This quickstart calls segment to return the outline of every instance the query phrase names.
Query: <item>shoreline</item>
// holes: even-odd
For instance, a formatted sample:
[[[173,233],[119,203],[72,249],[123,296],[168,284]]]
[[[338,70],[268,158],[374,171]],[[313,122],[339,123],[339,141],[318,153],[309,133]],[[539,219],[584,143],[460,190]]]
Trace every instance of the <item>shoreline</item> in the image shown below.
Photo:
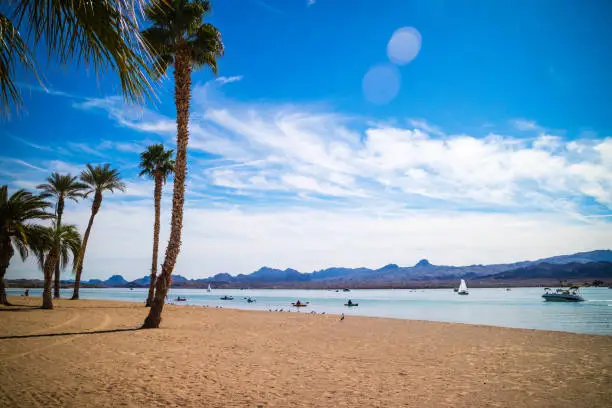
[[[352,319],[377,319],[395,321],[402,321],[450,325],[462,325],[483,328],[488,328],[529,331],[568,334],[590,336],[598,336],[612,339],[612,334],[589,333],[570,331],[504,326],[473,323],[433,320],[396,317],[359,315],[346,315],[345,317]],[[245,313],[255,313],[269,315],[285,314],[319,316],[327,316],[339,318],[343,313],[332,313],[322,312],[311,313],[311,311],[269,310],[239,308],[235,307],[214,307],[206,305],[194,305],[186,304],[170,300],[165,302],[164,307],[181,308],[200,310],[231,311]],[[90,302],[94,304],[105,303],[112,304],[117,303],[121,305],[128,305],[133,308],[143,310],[143,322],[146,315],[146,311],[149,309],[144,306],[145,301],[140,302],[136,302],[125,300],[91,299],[81,299],[77,302],[85,303]],[[0,312],[4,309],[20,308],[19,300],[26,300],[25,305],[21,305],[36,308],[42,303],[42,299],[32,303],[32,299],[41,299],[40,297],[32,296],[27,297],[19,296],[8,296],[9,301],[14,305],[9,307],[0,304]],[[75,302],[66,298],[63,298],[59,300],[63,304],[66,302]],[[54,304],[58,300],[54,299]],[[69,304],[64,306],[70,307]]]
[[[59,299],[53,311],[37,310],[39,298],[11,297],[21,310],[10,312],[0,309],[0,370],[7,375],[0,376],[0,406],[51,406],[129,406],[233,407],[392,406],[471,407],[475,406],[528,407],[607,407],[612,397],[612,338],[607,336],[426,321],[350,316],[341,322],[337,315],[311,315],[307,313],[280,313],[170,305],[165,308],[161,329],[138,330],[148,311],[144,306],[133,302]]]

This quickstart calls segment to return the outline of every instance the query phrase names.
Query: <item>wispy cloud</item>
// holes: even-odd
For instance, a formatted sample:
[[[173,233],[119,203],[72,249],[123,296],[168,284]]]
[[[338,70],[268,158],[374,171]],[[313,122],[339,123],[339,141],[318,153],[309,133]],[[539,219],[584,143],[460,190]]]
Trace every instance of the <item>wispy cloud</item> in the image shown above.
[[[530,131],[541,132],[545,131],[545,129],[534,121],[522,119],[515,119],[511,121],[511,122],[515,128],[521,131]]]
[[[315,4],[316,2],[316,0],[307,0],[307,6],[309,7]]]
[[[232,76],[228,77],[223,76],[216,78],[216,80],[214,81],[221,83],[221,84],[225,84],[239,81],[243,79],[243,76]]]
[[[267,10],[276,14],[284,14],[284,11],[267,3],[262,0],[250,0],[254,3],[258,5]]]
[[[561,137],[542,133],[531,139],[491,134],[483,138],[466,135],[449,135],[440,128],[421,119],[407,119],[407,126],[370,122],[366,119],[329,112],[317,107],[282,104],[241,103],[221,98],[213,103],[199,103],[201,93],[205,92],[208,99],[216,97],[204,86],[195,89],[190,148],[224,160],[224,166],[212,165],[192,168],[190,173],[208,186],[228,190],[237,196],[282,193],[299,198],[302,204],[318,205],[319,200],[357,202],[369,211],[393,204],[397,208],[432,208],[460,210],[479,208],[484,211],[553,211],[579,217],[583,210],[582,199],[592,200],[602,207],[612,207],[612,139],[582,139],[570,141]],[[120,101],[106,99],[89,106],[107,111],[118,124],[142,131],[165,135],[170,142],[174,137],[175,127],[173,119],[145,110],[136,115],[123,108]],[[522,130],[543,130],[535,122],[519,121],[515,125]]]
[[[46,169],[36,166],[25,161],[20,159],[7,157],[0,157],[0,162],[5,163],[12,163],[29,168],[35,170],[42,172],[46,172]]]

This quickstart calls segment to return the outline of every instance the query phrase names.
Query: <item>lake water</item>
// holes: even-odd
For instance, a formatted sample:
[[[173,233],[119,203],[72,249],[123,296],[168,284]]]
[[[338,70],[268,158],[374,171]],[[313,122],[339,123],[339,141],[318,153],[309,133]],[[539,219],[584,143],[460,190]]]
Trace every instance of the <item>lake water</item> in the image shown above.
[[[296,301],[310,302],[308,306],[300,309],[301,314],[314,311],[318,313],[354,315],[464,323],[509,327],[612,335],[612,290],[605,288],[582,288],[582,295],[588,301],[577,303],[567,303],[547,302],[542,299],[543,288],[514,288],[510,291],[483,288],[470,290],[469,296],[459,296],[450,289],[402,290],[353,290],[347,293],[324,290],[251,289],[245,290],[215,289],[210,293],[199,289],[171,289],[168,298],[170,304],[179,295],[189,299],[181,304],[254,310],[284,309],[293,312],[298,310],[289,304]],[[147,295],[147,289],[108,288],[102,289],[80,288],[81,299],[97,299],[144,302]],[[8,289],[9,296],[23,294],[23,289]],[[343,306],[349,298],[360,306],[350,308]],[[41,289],[30,290],[30,296],[41,296]],[[72,290],[62,290],[62,297],[71,297]],[[233,296],[234,300],[219,300],[224,295]],[[246,297],[256,298],[256,303],[247,303]]]

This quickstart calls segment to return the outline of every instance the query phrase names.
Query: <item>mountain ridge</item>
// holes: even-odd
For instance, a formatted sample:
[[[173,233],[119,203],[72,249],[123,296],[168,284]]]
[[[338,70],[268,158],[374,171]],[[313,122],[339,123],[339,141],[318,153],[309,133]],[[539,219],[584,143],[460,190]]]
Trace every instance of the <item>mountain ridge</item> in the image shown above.
[[[255,284],[257,286],[275,284],[307,286],[335,285],[340,286],[359,286],[365,283],[393,285],[414,282],[437,282],[457,280],[461,278],[472,279],[489,279],[498,280],[494,276],[510,271],[521,270],[513,277],[530,280],[529,271],[534,272],[543,268],[538,269],[538,265],[553,265],[545,267],[550,271],[546,278],[551,279],[550,273],[557,274],[561,278],[568,278],[559,274],[570,274],[571,268],[553,267],[557,265],[573,265],[574,269],[583,264],[612,262],[612,250],[596,250],[566,255],[561,255],[530,261],[521,261],[512,263],[484,265],[480,264],[464,266],[436,265],[423,258],[413,266],[401,266],[391,263],[377,269],[362,267],[354,268],[332,267],[304,273],[292,268],[280,269],[264,266],[249,274],[239,274],[234,276],[228,273],[220,273],[208,278],[188,279],[180,275],[172,275],[172,285],[179,287],[205,287],[209,283],[225,286],[249,286]],[[129,282],[119,275],[114,275],[105,281],[94,279],[85,282],[91,285],[145,287],[149,285],[150,277],[146,276]],[[595,277],[599,278],[605,266],[600,265]],[[538,271],[537,276],[543,277]]]

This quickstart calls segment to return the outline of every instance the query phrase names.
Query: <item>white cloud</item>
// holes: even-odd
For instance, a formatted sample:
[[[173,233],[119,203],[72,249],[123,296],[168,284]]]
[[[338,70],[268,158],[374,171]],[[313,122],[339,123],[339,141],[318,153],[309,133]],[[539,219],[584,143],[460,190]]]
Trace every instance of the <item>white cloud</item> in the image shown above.
[[[516,119],[512,121],[512,123],[515,127],[517,129],[521,131],[532,131],[543,132],[544,128],[540,126],[534,121],[527,120],[523,119]]]
[[[239,81],[243,79],[243,76],[232,76],[228,77],[222,76],[221,77],[217,77],[215,81],[220,83],[221,84],[225,84]]]
[[[190,165],[190,174],[210,186],[235,189],[242,195],[279,191],[293,194],[306,203],[308,198],[327,197],[331,199],[355,200],[370,208],[377,208],[382,202],[428,209],[434,199],[437,205],[447,209],[477,206],[504,211],[551,210],[580,215],[579,197],[588,197],[605,206],[610,205],[609,192],[612,186],[612,143],[607,139],[598,141],[584,140],[571,141],[542,132],[534,139],[495,135],[479,138],[468,135],[448,135],[441,129],[421,119],[408,119],[406,127],[381,123],[374,124],[358,118],[327,112],[320,107],[288,105],[244,104],[222,98],[211,104],[197,102],[202,92],[208,100],[216,95],[206,85],[195,88],[190,143],[191,150],[213,154],[226,162],[219,166],[200,161],[200,165]],[[163,134],[170,140],[174,139],[175,126],[172,119],[141,108],[136,116],[118,100],[108,99],[89,105],[104,109],[120,124],[140,131]],[[517,120],[515,125],[522,130],[541,130],[540,126],[532,122]],[[232,82],[223,78],[222,83]]]
[[[316,0],[307,0],[307,6],[309,7],[315,4],[316,2]]]

